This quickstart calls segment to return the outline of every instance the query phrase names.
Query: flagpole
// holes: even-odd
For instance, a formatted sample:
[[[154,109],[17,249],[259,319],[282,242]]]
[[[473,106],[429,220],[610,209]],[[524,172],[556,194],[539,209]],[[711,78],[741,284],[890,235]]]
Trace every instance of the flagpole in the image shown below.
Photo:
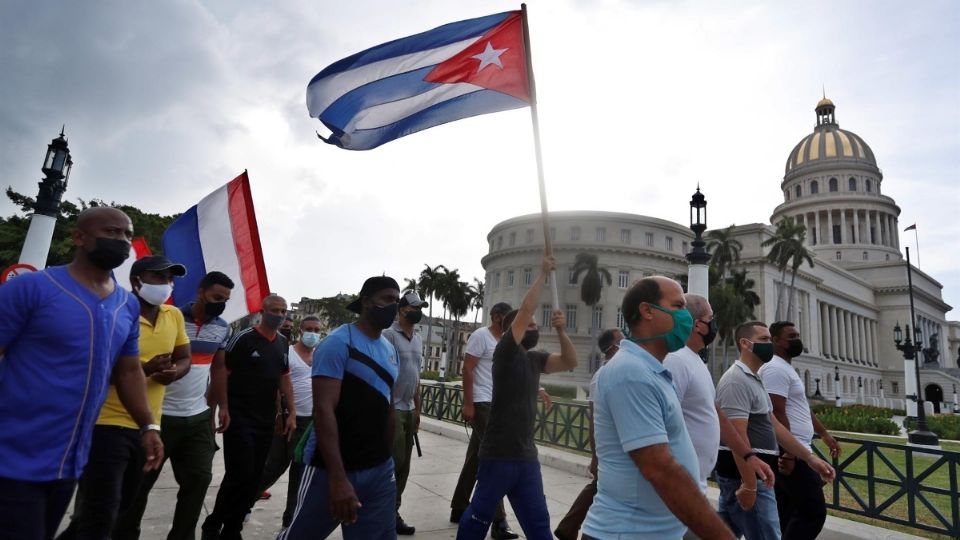
[[[915,223],[914,227],[915,237],[915,242],[917,253],[917,264],[918,270],[920,267],[920,258],[919,249],[918,230]]]
[[[542,158],[535,82],[532,64],[532,58],[529,33],[527,9],[526,4],[522,2],[521,10],[524,50],[530,96],[530,106],[538,177],[542,219],[546,255],[553,255],[549,222],[548,209]],[[554,310],[560,310],[556,276],[556,271],[552,270],[550,276],[550,283]]]

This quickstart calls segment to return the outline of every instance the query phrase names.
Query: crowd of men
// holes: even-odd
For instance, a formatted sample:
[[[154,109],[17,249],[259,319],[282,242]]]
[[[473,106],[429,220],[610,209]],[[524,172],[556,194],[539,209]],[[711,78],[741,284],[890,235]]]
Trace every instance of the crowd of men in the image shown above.
[[[59,539],[137,539],[153,485],[168,459],[179,488],[168,539],[193,539],[211,479],[218,433],[222,434],[225,473],[213,507],[200,526],[202,539],[238,539],[253,504],[288,470],[289,480],[279,539],[325,538],[339,527],[345,539],[374,540],[416,534],[399,513],[420,417],[419,380],[424,345],[414,328],[428,303],[387,276],[369,277],[349,307],[358,317],[321,338],[321,320],[304,317],[295,342],[285,300],[275,294],[264,297],[257,324],[232,333],[222,315],[235,284],[215,269],[201,278],[194,302],[178,308],[168,304],[175,278],[190,270],[161,256],[142,257],[131,266],[131,293],[119,287],[112,273],[130,254],[133,225],[121,210],[101,207],[82,211],[71,239],[77,248],[72,263],[19,277],[0,288],[0,507],[0,539],[53,539],[76,491],[73,512]],[[646,277],[633,284],[621,301],[627,328],[606,330],[597,342],[607,361],[591,381],[591,480],[555,529],[551,528],[534,436],[542,374],[575,369],[578,359],[561,310],[551,314],[559,351],[538,350],[539,330],[535,318],[545,280],[556,264],[546,253],[540,273],[516,310],[502,302],[489,308],[489,325],[471,334],[465,349],[463,419],[474,427],[450,509],[458,539],[518,538],[506,520],[503,499],[507,498],[526,537],[532,539],[621,538],[811,539],[819,534],[826,517],[822,486],[835,471],[810,450],[816,433],[838,458],[841,448],[811,413],[799,376],[789,363],[804,350],[793,323],[749,321],[735,331],[739,358],[715,385],[700,355],[717,334],[710,303],[667,277]],[[721,489],[717,511],[704,495],[711,475]]]

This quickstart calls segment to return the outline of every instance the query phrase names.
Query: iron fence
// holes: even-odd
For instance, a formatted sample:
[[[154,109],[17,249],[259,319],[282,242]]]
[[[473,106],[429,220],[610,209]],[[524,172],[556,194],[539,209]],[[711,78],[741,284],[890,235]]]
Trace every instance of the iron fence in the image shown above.
[[[960,452],[921,449],[899,444],[864,440],[846,437],[836,437],[846,448],[844,455],[835,460],[825,455],[820,445],[815,445],[814,450],[821,458],[832,462],[837,474],[833,482],[826,486],[827,507],[835,510],[919,530],[960,538],[960,494],[958,490],[958,469],[960,465]],[[555,402],[548,411],[540,404],[534,438],[537,442],[580,452],[590,452],[589,432],[590,426],[589,405],[577,402]],[[421,385],[422,415],[462,424],[461,410],[463,401],[462,388],[458,385],[425,382]]]

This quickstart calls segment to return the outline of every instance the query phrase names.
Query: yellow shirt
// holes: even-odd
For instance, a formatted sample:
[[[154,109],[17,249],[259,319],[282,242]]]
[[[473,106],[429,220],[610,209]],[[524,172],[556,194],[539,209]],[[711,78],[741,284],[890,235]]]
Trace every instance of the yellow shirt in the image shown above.
[[[139,339],[140,361],[144,364],[159,354],[172,354],[175,347],[189,344],[190,340],[186,334],[182,312],[177,307],[161,304],[155,326],[140,316],[140,335]],[[111,384],[106,398],[97,421],[97,425],[110,425],[138,429],[139,427],[121,403],[115,386]],[[160,422],[165,386],[147,377],[147,399],[155,422]]]

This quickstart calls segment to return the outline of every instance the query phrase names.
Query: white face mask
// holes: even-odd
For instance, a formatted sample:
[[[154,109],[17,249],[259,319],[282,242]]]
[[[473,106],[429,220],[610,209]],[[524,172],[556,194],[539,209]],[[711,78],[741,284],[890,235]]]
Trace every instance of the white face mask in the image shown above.
[[[138,296],[148,303],[157,306],[162,304],[169,298],[173,291],[173,285],[169,283],[160,285],[143,283],[137,292]]]

